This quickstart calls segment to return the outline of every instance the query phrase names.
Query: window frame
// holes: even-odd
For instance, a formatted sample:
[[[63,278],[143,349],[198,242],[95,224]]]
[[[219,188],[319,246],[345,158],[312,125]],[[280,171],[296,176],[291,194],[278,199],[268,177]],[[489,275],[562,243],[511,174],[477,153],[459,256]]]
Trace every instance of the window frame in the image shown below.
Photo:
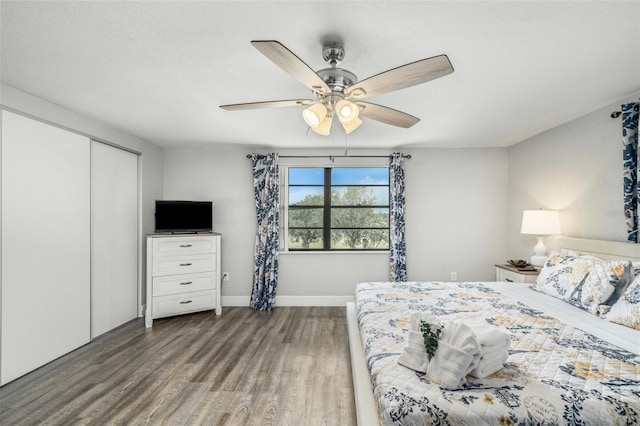
[[[284,220],[281,226],[281,236],[280,247],[281,251],[289,253],[338,253],[389,252],[390,236],[390,175],[386,184],[332,184],[332,170],[342,168],[384,169],[390,174],[389,164],[384,165],[378,164],[372,165],[368,164],[346,165],[309,165],[291,165],[281,166],[281,216]],[[382,248],[332,248],[331,233],[337,230],[387,230],[387,246]],[[385,227],[332,227],[332,213],[335,209],[386,209],[388,213]],[[374,188],[387,187],[387,204],[357,205],[332,205],[332,189],[337,187],[359,187]],[[319,248],[289,248],[289,233],[291,229],[317,229],[321,231],[323,246]],[[323,205],[307,205],[291,206],[289,198],[289,187],[317,187],[322,189],[323,199]],[[322,227],[289,227],[289,210],[322,209]],[[306,183],[289,185],[289,169],[299,169],[302,168],[323,169],[323,184],[310,184]]]

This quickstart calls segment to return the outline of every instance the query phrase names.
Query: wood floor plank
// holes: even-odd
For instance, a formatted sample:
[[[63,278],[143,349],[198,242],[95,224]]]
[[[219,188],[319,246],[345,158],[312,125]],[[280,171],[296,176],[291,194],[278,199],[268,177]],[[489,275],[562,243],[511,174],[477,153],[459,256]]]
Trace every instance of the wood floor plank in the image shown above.
[[[356,425],[348,344],[345,309],[332,307],[279,307],[270,312],[261,312],[248,308],[226,308],[222,316],[207,312],[156,320],[152,329],[145,329],[143,319],[134,320],[102,336],[90,343],[0,388],[0,424],[5,425],[258,425]]]

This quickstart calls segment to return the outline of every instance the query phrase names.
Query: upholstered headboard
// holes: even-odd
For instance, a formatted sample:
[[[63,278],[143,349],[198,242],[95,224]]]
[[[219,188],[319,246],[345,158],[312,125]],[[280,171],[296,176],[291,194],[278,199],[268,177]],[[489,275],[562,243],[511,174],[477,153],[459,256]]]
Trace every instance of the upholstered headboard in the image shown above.
[[[546,243],[548,250],[574,251],[581,255],[590,255],[607,260],[628,260],[640,262],[640,244],[600,240],[585,239],[560,236],[551,238]]]

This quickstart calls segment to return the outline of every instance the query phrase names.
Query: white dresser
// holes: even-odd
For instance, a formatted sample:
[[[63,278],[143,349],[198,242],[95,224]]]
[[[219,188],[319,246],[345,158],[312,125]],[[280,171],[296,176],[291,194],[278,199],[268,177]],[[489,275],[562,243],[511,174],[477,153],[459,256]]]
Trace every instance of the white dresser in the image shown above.
[[[146,327],[152,327],[154,319],[206,310],[215,309],[217,315],[221,315],[220,294],[220,234],[179,235],[156,234],[147,236],[147,248]]]

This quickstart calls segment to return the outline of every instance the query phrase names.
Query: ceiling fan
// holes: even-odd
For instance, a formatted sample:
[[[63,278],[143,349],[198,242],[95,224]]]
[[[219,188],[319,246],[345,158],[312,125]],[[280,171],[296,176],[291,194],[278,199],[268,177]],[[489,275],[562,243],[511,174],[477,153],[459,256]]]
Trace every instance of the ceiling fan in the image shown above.
[[[250,43],[269,59],[310,89],[315,98],[309,99],[291,99],[221,105],[220,108],[231,111],[263,108],[301,106],[310,106],[303,110],[303,118],[312,130],[322,135],[329,135],[333,117],[337,116],[346,133],[350,133],[362,124],[361,116],[399,127],[408,128],[417,123],[420,119],[411,115],[391,108],[368,102],[363,102],[362,99],[416,85],[448,75],[454,71],[448,57],[444,54],[410,63],[391,69],[358,82],[355,73],[338,67],[346,53],[341,43],[329,43],[324,45],[322,51],[323,59],[331,66],[316,72],[280,42],[273,40],[255,40]]]

